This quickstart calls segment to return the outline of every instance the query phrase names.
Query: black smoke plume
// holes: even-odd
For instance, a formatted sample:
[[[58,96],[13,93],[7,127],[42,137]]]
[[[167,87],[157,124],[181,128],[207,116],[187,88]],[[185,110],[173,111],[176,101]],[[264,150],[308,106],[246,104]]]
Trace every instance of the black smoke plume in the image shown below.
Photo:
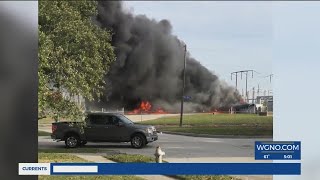
[[[117,59],[112,66],[110,71],[106,78],[108,85],[105,94],[100,103],[94,103],[90,106],[103,106],[109,108],[113,107],[115,108],[124,107],[128,110],[136,108],[141,101],[150,101],[154,108],[161,107],[167,110],[177,111],[179,109],[182,92],[182,83],[184,59],[184,48],[183,44],[177,37],[172,34],[172,26],[168,20],[157,21],[149,18],[144,15],[134,15],[124,10],[120,1],[100,1],[98,5],[98,16],[96,20],[99,25],[110,30],[114,33],[112,43],[115,48]],[[223,82],[221,82],[217,76],[213,74],[187,53],[185,91],[185,95],[192,98],[185,103],[185,111],[206,110],[230,105],[239,101],[240,97],[234,89]]]

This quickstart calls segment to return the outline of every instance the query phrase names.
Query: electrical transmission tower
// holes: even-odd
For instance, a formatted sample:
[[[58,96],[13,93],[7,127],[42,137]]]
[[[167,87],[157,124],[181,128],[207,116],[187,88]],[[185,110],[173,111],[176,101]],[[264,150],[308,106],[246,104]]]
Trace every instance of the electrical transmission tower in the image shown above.
[[[261,89],[260,88],[260,84],[258,84],[257,95],[258,96],[260,96],[260,90],[263,90]]]
[[[271,75],[264,76],[263,78],[269,77],[270,81],[270,84],[272,82],[273,74],[269,74]]]
[[[241,75],[241,79],[242,79],[242,75],[245,74],[246,75],[246,79],[245,86],[246,86],[245,90],[245,94],[246,102],[248,102],[248,92],[247,87],[248,89],[247,85],[248,86],[247,82],[248,80],[248,73],[251,72],[252,76],[253,79],[253,73],[257,71],[251,70],[241,70],[243,71],[239,71],[233,72],[231,74],[231,79],[232,81],[232,76],[235,75],[236,79],[235,78],[236,82],[236,88],[237,90],[238,82],[238,74],[240,74]]]
[[[252,92],[252,104],[256,103],[255,102],[255,87],[253,87]]]
[[[261,78],[269,78],[270,83],[272,83],[273,74],[270,74],[266,76],[262,76]],[[270,96],[272,94],[272,90],[265,90],[264,92],[264,96],[267,96],[265,95]]]

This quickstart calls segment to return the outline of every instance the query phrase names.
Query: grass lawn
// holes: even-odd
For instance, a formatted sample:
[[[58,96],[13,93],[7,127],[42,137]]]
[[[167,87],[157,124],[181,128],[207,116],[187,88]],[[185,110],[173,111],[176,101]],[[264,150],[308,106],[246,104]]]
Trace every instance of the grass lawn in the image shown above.
[[[154,157],[151,157],[138,154],[118,154],[116,155],[112,155],[104,156],[108,159],[116,162],[121,162],[125,163],[130,162],[155,162],[155,161]]]
[[[196,126],[192,127],[162,127],[158,129],[162,131],[173,132],[190,133],[199,134],[220,135],[232,135],[237,136],[241,135],[246,136],[272,136],[273,132],[273,128],[272,126],[266,127],[251,127],[243,126],[245,127],[237,126],[230,126],[219,127],[210,126],[212,127],[203,126],[205,127],[199,126]]]
[[[273,117],[271,116],[260,116],[253,114],[219,114],[215,115],[209,114],[198,114],[194,115],[184,115],[183,118],[183,125],[190,125],[194,126],[199,125],[245,125],[243,124],[249,125],[253,125],[257,124],[262,125],[272,125],[273,123]],[[141,124],[160,125],[179,125],[180,117],[181,116],[173,116],[169,117],[165,117],[153,120],[150,120],[141,122]]]
[[[39,180],[143,180],[145,179],[135,176],[108,176],[110,175],[102,176],[91,176],[87,175],[89,176],[39,176]]]
[[[210,114],[197,114],[195,115],[183,115],[183,127],[179,127],[180,116],[167,117],[146,121],[141,122],[141,124],[146,124],[155,125],[159,131],[175,132],[190,133],[200,134],[223,135],[234,135],[257,136],[273,136],[273,116],[260,116],[253,114],[218,114],[214,115]]]
[[[154,158],[152,157],[142,155],[138,154],[118,154],[116,155],[111,155],[105,156],[106,158],[116,162],[120,162],[124,163],[131,162],[141,162],[148,163],[155,162]],[[239,179],[229,176],[212,176],[202,175],[204,176],[198,175],[176,175],[178,176],[174,176],[174,178],[182,180],[239,180]]]
[[[39,152],[38,155],[38,162],[41,163],[59,162],[63,162],[61,163],[68,162],[89,162],[85,160],[74,155],[59,153],[49,153]]]
[[[41,153],[108,153],[112,153],[115,151],[102,148],[101,149],[99,148],[80,147],[78,148],[60,148],[44,149],[38,149],[38,152]]]
[[[51,134],[51,133],[43,131],[38,131],[38,136],[50,136]]]
[[[135,176],[39,176],[39,180],[75,180],[79,179],[88,180],[124,180],[128,179],[137,180],[143,180],[142,178]],[[38,162],[40,163],[59,162],[90,162],[88,161],[87,161],[74,155],[59,153],[40,153],[42,152],[38,153]]]
[[[184,180],[241,180],[239,179],[234,177],[228,176],[201,176],[191,175],[187,176],[183,175],[184,176],[178,176],[177,179]]]

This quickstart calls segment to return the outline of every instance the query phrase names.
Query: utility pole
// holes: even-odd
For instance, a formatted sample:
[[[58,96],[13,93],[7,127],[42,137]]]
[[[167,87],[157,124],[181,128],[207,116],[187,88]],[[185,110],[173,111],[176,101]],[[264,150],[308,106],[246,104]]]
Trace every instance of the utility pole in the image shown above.
[[[270,84],[272,82],[273,74],[269,74],[271,75],[264,76],[261,78],[265,78],[269,77]]]
[[[236,91],[237,89],[237,81],[238,73],[235,73],[236,78]],[[232,76],[234,73],[231,73],[231,79],[232,81]]]
[[[252,104],[256,103],[254,102],[255,100],[254,95],[255,97],[255,88],[253,86],[252,97]]]
[[[183,115],[183,109],[184,97],[185,81],[185,77],[186,61],[186,53],[187,47],[185,43],[184,46],[184,61],[183,76],[183,81],[182,90],[181,105],[180,119],[180,123],[179,126],[182,127]]]
[[[242,78],[242,74],[245,73],[246,75],[246,82],[245,86],[246,84],[245,95],[246,102],[248,102],[248,93],[247,89],[248,73],[251,72],[252,74],[252,79],[253,77],[253,73],[256,71],[252,70],[241,70],[243,71],[239,71],[233,72],[231,74],[231,79],[232,81],[232,76],[235,75],[236,77],[236,89],[237,87],[237,76],[239,72],[241,76],[241,80]]]
[[[246,94],[246,101],[248,104],[248,95],[247,86],[247,82],[248,76],[247,78],[248,72],[246,72],[246,92],[245,90]]]
[[[273,74],[271,74],[266,77],[270,77],[270,84],[272,81]]]

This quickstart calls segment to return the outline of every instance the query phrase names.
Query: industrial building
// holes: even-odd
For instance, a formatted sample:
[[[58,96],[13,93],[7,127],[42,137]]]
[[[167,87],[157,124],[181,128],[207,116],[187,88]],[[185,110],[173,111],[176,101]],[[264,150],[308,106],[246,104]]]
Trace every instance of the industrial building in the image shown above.
[[[257,114],[264,114],[268,115],[273,113],[273,96],[257,96],[254,103],[252,103],[238,104],[231,107],[230,112],[232,114],[238,113]]]

